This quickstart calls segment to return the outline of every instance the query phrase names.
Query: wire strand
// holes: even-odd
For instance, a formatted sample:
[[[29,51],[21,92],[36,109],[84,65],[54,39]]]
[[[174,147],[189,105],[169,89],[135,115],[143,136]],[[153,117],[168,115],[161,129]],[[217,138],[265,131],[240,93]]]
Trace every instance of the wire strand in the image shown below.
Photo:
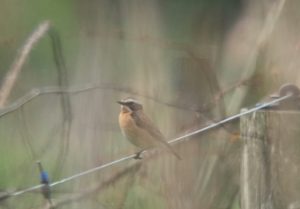
[[[239,118],[243,116],[257,111],[275,104],[279,102],[287,99],[294,95],[290,94],[289,94],[273,100],[269,102],[264,103],[258,106],[234,115],[224,119],[218,122],[192,132],[186,134],[167,142],[171,144],[176,143],[177,143],[197,134],[204,132],[217,127],[221,125]],[[122,162],[132,159],[136,156],[136,154],[132,154],[121,158],[101,165],[82,172],[80,172],[71,176],[70,176],[49,184],[50,187],[53,187],[83,176],[90,174],[108,167],[113,166]],[[18,196],[28,192],[31,192],[41,188],[45,185],[41,184],[40,184],[31,187],[8,194],[7,197]],[[146,149],[145,152],[147,151]],[[7,198],[2,198],[5,199]]]
[[[278,98],[266,103],[264,103],[258,106],[253,108],[234,115],[224,119],[216,123],[212,123],[212,124],[201,129],[191,132],[187,134],[174,139],[168,142],[171,143],[175,143],[183,139],[185,139],[189,137],[206,131],[214,128],[241,117],[242,116],[252,113],[257,111],[275,104],[286,99],[290,98],[292,95],[293,94],[288,94],[288,95]]]

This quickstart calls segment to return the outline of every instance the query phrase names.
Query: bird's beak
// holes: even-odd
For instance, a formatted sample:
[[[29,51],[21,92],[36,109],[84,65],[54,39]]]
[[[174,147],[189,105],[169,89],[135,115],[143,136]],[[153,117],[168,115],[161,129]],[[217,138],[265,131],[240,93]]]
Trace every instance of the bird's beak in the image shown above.
[[[122,105],[126,104],[125,103],[121,101],[117,101],[118,104]]]

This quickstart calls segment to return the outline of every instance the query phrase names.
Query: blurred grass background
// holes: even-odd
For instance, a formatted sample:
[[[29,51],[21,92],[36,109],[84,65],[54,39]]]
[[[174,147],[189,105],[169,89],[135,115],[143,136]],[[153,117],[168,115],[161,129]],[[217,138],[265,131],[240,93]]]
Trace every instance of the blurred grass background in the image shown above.
[[[299,61],[299,2],[295,0],[286,1],[252,0],[187,0],[151,0],[147,1],[127,0],[79,0],[75,1],[41,0],[2,0],[0,16],[0,74],[3,79],[19,49],[32,31],[44,20],[50,20],[54,28],[59,31],[68,73],[69,86],[88,85],[101,85],[106,87],[70,95],[72,116],[70,138],[65,140],[62,136],[64,119],[59,94],[41,96],[26,104],[16,111],[0,118],[0,189],[4,191],[18,189],[38,184],[38,173],[35,162],[40,159],[54,181],[136,151],[122,136],[117,123],[119,108],[115,101],[127,96],[133,96],[143,103],[146,111],[169,139],[238,112],[242,107],[253,105],[285,83],[299,83],[298,73]],[[239,170],[240,142],[235,139],[238,132],[237,123],[196,137],[175,147],[184,160],[180,163],[167,154],[143,164],[140,168],[103,190],[94,192],[81,200],[62,205],[61,208],[173,208],[239,208]],[[49,37],[45,36],[32,51],[21,73],[9,99],[8,105],[33,88],[58,85],[58,76],[54,61]],[[134,163],[128,162],[56,187],[53,192],[54,202],[88,190]],[[33,193],[10,199],[0,204],[4,208],[47,208],[41,194]],[[69,148],[62,155],[61,148],[64,144]]]

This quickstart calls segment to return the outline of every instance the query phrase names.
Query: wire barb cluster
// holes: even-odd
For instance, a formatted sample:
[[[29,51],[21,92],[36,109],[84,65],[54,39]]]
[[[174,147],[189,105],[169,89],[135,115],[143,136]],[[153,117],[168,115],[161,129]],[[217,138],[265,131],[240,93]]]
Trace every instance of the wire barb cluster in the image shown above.
[[[222,120],[205,127],[192,132],[186,134],[172,140],[171,140],[167,142],[171,144],[175,143],[179,143],[185,139],[187,140],[190,137],[204,132],[209,130],[220,126],[226,123],[234,120],[239,118],[243,116],[257,111],[271,106],[289,98],[293,96],[292,94],[289,94],[275,99],[269,102],[264,103],[259,105],[255,107],[242,112],[238,114],[233,115]],[[115,165],[134,158],[137,154],[132,154],[121,158],[107,163],[73,175],[54,182],[49,184],[50,188],[78,178],[101,170]],[[40,184],[28,188],[10,193],[6,193],[5,195],[0,196],[0,201],[6,199],[10,197],[18,196],[28,192],[31,192],[40,189],[44,186],[44,184]]]

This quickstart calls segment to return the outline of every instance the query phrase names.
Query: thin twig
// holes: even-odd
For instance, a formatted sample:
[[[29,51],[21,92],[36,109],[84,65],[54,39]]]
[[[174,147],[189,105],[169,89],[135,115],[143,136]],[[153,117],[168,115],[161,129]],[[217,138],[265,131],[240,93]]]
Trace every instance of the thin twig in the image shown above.
[[[20,49],[19,54],[12,65],[10,69],[6,75],[0,90],[0,108],[4,106],[12,90],[24,64],[31,51],[33,48],[42,37],[46,34],[50,27],[50,22],[48,21],[44,21],[46,22],[41,23],[37,28],[29,37],[22,48]]]

